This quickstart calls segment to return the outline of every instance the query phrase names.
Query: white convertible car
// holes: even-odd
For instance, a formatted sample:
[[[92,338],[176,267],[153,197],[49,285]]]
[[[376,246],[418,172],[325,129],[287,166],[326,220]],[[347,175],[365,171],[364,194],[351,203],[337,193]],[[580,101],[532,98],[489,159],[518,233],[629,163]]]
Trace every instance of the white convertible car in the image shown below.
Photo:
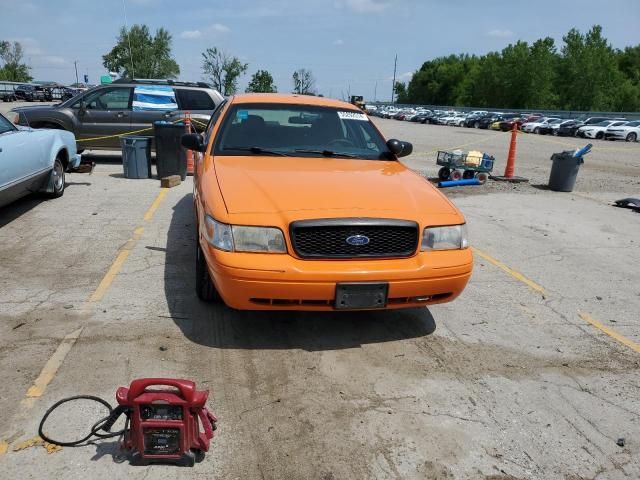
[[[81,159],[76,150],[76,141],[73,134],[64,130],[48,129],[34,129],[16,126],[0,113],[0,207],[31,193],[41,192],[50,197],[58,197],[63,195],[65,187],[65,172],[78,167]]]

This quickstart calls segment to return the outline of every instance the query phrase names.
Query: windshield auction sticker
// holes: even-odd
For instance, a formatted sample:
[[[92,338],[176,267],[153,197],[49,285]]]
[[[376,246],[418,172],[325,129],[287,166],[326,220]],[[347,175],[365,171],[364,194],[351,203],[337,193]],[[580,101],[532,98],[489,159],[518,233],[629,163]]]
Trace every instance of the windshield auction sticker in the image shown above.
[[[347,111],[337,111],[338,115],[340,119],[347,120],[369,121],[366,115],[362,113]]]

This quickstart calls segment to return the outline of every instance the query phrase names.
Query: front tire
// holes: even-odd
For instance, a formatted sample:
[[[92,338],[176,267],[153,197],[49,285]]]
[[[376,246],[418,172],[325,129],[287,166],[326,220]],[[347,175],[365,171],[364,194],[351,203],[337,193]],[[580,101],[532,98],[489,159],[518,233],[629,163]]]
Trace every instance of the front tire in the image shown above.
[[[207,266],[205,257],[199,242],[199,238],[196,238],[196,293],[199,299],[206,302],[220,303],[222,299],[216,289],[211,279]]]
[[[598,132],[595,137],[596,139],[600,140],[604,139],[604,133],[602,132]]]
[[[66,186],[65,171],[65,167],[63,162],[60,156],[55,158],[53,169],[51,173],[53,186],[53,191],[46,194],[49,198],[58,198],[62,196],[64,192]]]
[[[637,135],[635,132],[631,132],[626,136],[625,140],[628,142],[635,142],[637,139]]]

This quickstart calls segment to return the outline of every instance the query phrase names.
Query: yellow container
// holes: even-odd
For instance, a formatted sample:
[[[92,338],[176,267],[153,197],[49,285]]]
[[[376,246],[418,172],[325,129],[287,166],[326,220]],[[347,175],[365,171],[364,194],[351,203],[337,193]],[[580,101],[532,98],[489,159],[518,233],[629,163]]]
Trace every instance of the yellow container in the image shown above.
[[[483,153],[478,151],[470,151],[467,155],[465,163],[465,165],[474,167],[478,167],[479,166],[481,162],[483,157]]]

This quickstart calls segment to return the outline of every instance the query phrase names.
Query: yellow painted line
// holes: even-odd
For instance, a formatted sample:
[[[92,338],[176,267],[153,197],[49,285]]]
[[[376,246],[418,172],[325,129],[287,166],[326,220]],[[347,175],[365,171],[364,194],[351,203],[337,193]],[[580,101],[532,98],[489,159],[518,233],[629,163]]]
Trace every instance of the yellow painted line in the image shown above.
[[[162,188],[160,192],[144,216],[144,222],[151,220],[159,206],[162,201],[168,192],[168,188]]]
[[[22,406],[26,409],[30,409],[37,398],[41,397],[49,384],[52,380],[68,354],[79,337],[84,327],[82,327],[66,335],[56,350],[46,363],[39,375],[27,392],[26,397],[22,402]]]
[[[83,329],[83,327],[64,337],[61,343],[42,369],[38,377],[27,391],[26,396],[21,403],[23,416],[31,409],[37,399],[43,395],[48,385],[54,378],[66,357],[78,339]],[[90,311],[90,305],[101,300],[104,296],[124,264],[130,253],[144,232],[144,226],[137,226],[132,236],[119,251],[114,261],[98,286],[81,310],[84,314]],[[153,217],[167,193],[167,189],[162,189],[144,216],[144,222],[150,221]],[[2,440],[0,444],[0,456],[6,454],[11,442]]]
[[[479,256],[507,273],[533,290],[546,297],[547,293],[543,287],[516,271],[512,269],[502,262],[494,258],[488,254],[472,246],[473,252]],[[630,348],[640,354],[640,345],[603,324],[589,315],[588,313],[582,312],[578,312],[578,316],[585,321],[620,343]]]
[[[578,315],[581,319],[585,321],[612,338],[628,347],[638,353],[640,353],[640,344],[636,343],[628,338],[622,335],[598,321],[585,312],[579,312]]]
[[[488,254],[474,247],[472,247],[473,252],[475,253],[485,260],[496,266],[510,275],[519,281],[523,283],[533,290],[539,293],[544,296],[546,296],[546,292],[544,288],[538,284],[528,278],[522,274],[512,269],[502,262],[494,258]]]
[[[120,250],[114,261],[96,289],[89,299],[89,303],[94,303],[100,301],[104,296],[117,276],[137,241],[142,235],[144,231],[144,227],[137,227],[134,234]]]
[[[137,242],[144,232],[144,226],[138,226],[134,231],[133,235],[119,251],[114,261],[96,289],[89,299],[89,304],[95,303],[99,301],[103,298],[117,276],[128,257],[131,251],[135,246]],[[152,204],[144,215],[144,221],[147,222],[151,220],[165,197],[169,189],[163,187]]]

